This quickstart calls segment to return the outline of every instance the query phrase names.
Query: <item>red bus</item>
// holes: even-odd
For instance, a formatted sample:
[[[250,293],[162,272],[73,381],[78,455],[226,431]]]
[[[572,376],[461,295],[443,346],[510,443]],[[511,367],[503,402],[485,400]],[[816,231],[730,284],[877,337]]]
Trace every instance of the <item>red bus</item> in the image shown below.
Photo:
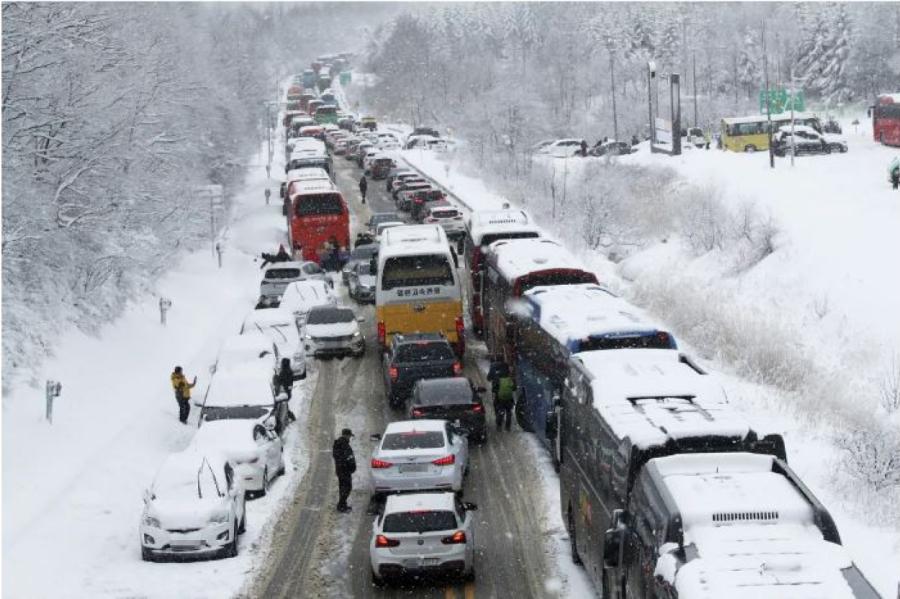
[[[873,132],[874,140],[886,145],[896,146],[900,146],[900,93],[893,94],[885,94],[878,97],[875,104],[872,108],[873,128]]]
[[[524,293],[534,287],[598,283],[596,276],[581,265],[571,253],[559,244],[551,240],[541,238],[500,240],[490,245],[484,259],[481,275],[481,304],[483,315],[485,341],[490,356],[501,356],[511,367],[515,360],[515,341],[514,319],[510,317],[519,304]]]
[[[480,276],[484,254],[490,244],[504,239],[536,238],[541,237],[540,229],[530,221],[526,213],[520,210],[503,209],[505,210],[479,211],[473,212],[467,224],[463,251],[467,269],[470,275],[472,293],[469,308],[471,321],[476,334],[481,336],[484,326],[481,303],[481,280]]]
[[[289,189],[290,209],[288,216],[288,228],[290,245],[295,259],[310,260],[321,264],[323,250],[329,241],[336,242],[339,247],[350,248],[349,210],[347,204],[341,193],[331,181],[318,179],[305,181],[293,181]]]

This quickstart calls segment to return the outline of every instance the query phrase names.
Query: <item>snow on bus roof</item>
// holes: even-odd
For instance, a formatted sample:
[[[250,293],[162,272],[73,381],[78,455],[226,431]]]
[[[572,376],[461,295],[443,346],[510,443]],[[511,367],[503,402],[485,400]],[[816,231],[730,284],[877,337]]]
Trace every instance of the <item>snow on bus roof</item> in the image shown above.
[[[513,280],[532,272],[559,269],[584,269],[579,260],[559,243],[548,239],[538,238],[527,238],[523,239],[507,239],[496,241],[489,246],[489,252],[495,256],[496,267],[507,280]]]
[[[440,225],[405,225],[387,228],[381,233],[379,253],[382,258],[398,254],[417,253],[449,253],[449,247],[446,234]]]
[[[594,406],[619,439],[628,438],[638,448],[664,445],[671,440],[701,436],[745,437],[750,431],[750,426],[728,403],[723,388],[712,376],[700,373],[686,361],[678,350],[646,349],[638,351],[623,349],[581,352],[574,355],[592,376],[591,386]]]
[[[482,237],[486,234],[509,232],[535,232],[540,234],[540,228],[533,223],[525,211],[516,209],[508,209],[504,210],[476,211],[469,217],[469,232],[475,244],[480,246]]]
[[[673,454],[651,460],[646,468],[664,477],[665,486],[681,514],[684,546],[693,545],[698,555],[679,568],[677,560],[670,552],[665,552],[657,563],[656,574],[675,586],[680,597],[695,599],[733,598],[752,599],[763,596],[779,599],[850,598],[855,596],[841,571],[853,564],[842,546],[824,540],[822,532],[816,524],[816,514],[809,502],[783,474],[773,470],[774,457],[747,453]]]
[[[571,342],[588,337],[620,333],[655,332],[661,328],[650,321],[636,308],[604,287],[594,284],[579,284],[560,286],[540,286],[532,288],[523,294],[524,308],[539,325],[565,347],[569,347]]]
[[[756,115],[741,117],[730,117],[722,118],[722,122],[728,124],[753,123],[768,120],[765,114],[760,115]],[[811,118],[819,118],[817,114],[809,112],[795,112],[793,116],[794,120],[801,120]],[[791,120],[791,112],[784,112],[782,113],[771,113],[771,120]]]

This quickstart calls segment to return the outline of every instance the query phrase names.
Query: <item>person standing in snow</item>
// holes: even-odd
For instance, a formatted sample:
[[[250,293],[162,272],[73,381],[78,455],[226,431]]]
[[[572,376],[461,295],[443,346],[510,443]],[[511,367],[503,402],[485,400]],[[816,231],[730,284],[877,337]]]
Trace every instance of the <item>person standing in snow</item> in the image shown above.
[[[344,513],[351,511],[353,509],[346,503],[352,490],[352,475],[356,470],[356,466],[354,454],[350,444],[350,438],[354,437],[350,428],[344,428],[340,436],[334,441],[332,452],[339,489],[339,499],[336,507],[337,511]]]
[[[365,204],[366,200],[366,196],[367,188],[368,184],[365,175],[362,175],[359,182],[359,189],[361,197],[361,204]]]
[[[292,399],[294,376],[290,358],[281,358],[279,370],[273,375],[273,386],[276,396],[282,391],[287,397],[288,402]],[[287,411],[288,422],[292,422],[296,421],[296,417],[289,407]]]
[[[889,167],[889,176],[893,189],[896,190],[900,187],[900,158],[895,158],[891,163]]]
[[[194,377],[193,382],[189,383],[183,373],[182,366],[175,366],[170,378],[174,391],[176,400],[179,406],[179,419],[181,423],[187,424],[190,408],[191,389],[197,384],[197,376]]]
[[[583,157],[587,157],[588,153],[588,146],[586,141],[582,139],[580,146],[580,150],[582,158]]]
[[[499,377],[497,384],[497,391],[494,396],[494,408],[497,427],[498,432],[503,429],[505,423],[505,430],[510,431],[511,427],[512,413],[515,402],[514,396],[515,388],[515,384],[508,371],[506,374]]]

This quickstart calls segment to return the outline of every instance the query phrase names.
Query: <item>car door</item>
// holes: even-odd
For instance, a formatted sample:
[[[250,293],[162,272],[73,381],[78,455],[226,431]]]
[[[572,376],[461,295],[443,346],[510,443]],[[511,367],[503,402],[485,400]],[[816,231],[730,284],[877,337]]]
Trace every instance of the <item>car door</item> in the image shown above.
[[[275,473],[281,471],[283,467],[283,440],[273,431],[265,431],[267,465],[269,466],[270,477],[274,477]]]

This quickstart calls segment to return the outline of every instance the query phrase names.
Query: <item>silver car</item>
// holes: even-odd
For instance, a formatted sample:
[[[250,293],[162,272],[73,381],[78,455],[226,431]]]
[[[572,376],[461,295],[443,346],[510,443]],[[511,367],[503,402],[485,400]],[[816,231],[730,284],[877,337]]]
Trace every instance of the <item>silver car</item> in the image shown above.
[[[330,279],[327,274],[317,263],[310,261],[287,261],[270,264],[264,271],[260,287],[260,298],[258,307],[277,307],[286,288],[291,282],[306,280],[320,280],[330,283]]]
[[[421,490],[434,490],[461,491],[465,474],[468,468],[468,439],[446,420],[424,420],[401,421],[388,424],[384,434],[374,436],[379,442],[373,453],[370,466],[373,485],[376,494]]]
[[[359,322],[351,309],[337,306],[317,306],[310,310],[306,320],[304,333],[304,341],[307,354],[311,354],[315,357],[330,357],[351,355],[358,358],[363,356],[365,351],[365,340],[359,328]]]
[[[474,577],[475,519],[469,512],[478,509],[475,504],[460,501],[452,492],[437,493],[419,493],[389,496],[387,500],[383,512],[374,520],[370,545],[370,560],[373,583],[377,586],[383,585],[387,579],[404,575],[422,576],[433,574],[461,576],[471,581]]]
[[[375,295],[376,277],[372,274],[370,262],[365,262],[356,262],[353,266],[349,274],[348,281],[349,294],[351,298],[361,303],[368,302],[375,303]]]

